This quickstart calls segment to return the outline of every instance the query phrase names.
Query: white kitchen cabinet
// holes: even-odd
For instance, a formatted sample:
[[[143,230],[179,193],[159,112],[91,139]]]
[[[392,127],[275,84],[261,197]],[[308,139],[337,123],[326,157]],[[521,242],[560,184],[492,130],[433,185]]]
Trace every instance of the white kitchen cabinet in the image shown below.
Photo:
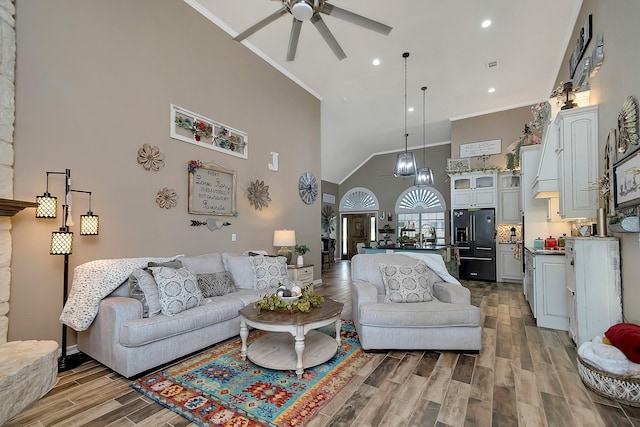
[[[459,174],[454,174],[450,176],[451,186],[451,209],[468,208],[496,207],[497,193],[497,171],[480,171],[478,172],[467,172]]]
[[[498,247],[498,281],[511,282],[522,282],[523,271],[522,270],[522,260],[518,260],[514,258],[515,244],[506,244],[502,243],[497,245]]]
[[[522,221],[521,213],[520,174],[515,175],[511,172],[507,172],[499,174],[499,184],[497,210],[498,210],[498,224],[516,224]]]
[[[598,205],[598,197],[597,190],[589,189],[599,179],[598,168],[598,106],[590,106],[561,111],[558,115],[559,135],[557,154],[559,187],[559,213],[562,218],[595,218]]]
[[[609,237],[567,237],[565,245],[566,266],[565,271],[568,294],[567,305],[569,324],[569,334],[578,347],[585,342],[591,340],[597,335],[602,336],[609,327],[622,321],[621,283],[619,242],[617,238]]]
[[[568,297],[566,288],[565,269],[565,257],[561,255],[549,255],[533,254],[533,289],[535,301],[534,305],[535,309],[534,315],[536,318],[537,326],[561,330],[568,330],[568,316],[567,303]]]
[[[524,251],[525,263],[525,270],[523,280],[523,290],[525,298],[529,304],[531,311],[535,319],[536,313],[535,301],[534,284],[534,279],[533,275],[534,271],[534,256],[532,252],[526,247]]]

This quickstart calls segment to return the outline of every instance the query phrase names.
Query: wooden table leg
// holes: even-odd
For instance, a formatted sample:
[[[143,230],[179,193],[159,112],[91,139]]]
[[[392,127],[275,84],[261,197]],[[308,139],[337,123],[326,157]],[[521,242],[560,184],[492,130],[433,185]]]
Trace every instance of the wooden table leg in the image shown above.
[[[245,319],[242,315],[241,317],[240,330],[240,335],[242,343],[241,352],[241,354],[242,360],[246,360],[247,350],[247,340],[249,332],[248,329]]]
[[[304,342],[305,338],[303,331],[297,331],[295,339],[295,350],[297,357],[296,369],[296,373],[298,378],[302,378],[304,372],[303,365],[303,355],[305,344]]]

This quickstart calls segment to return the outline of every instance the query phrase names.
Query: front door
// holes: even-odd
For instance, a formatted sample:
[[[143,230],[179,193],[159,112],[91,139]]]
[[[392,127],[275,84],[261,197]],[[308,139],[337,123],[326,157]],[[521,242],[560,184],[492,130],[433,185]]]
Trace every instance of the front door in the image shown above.
[[[353,256],[357,254],[357,250],[358,242],[368,246],[370,242],[369,218],[371,214],[348,214],[343,216],[343,220],[346,219],[347,223],[346,225],[347,235],[342,237],[346,240],[347,253],[342,253],[342,259],[346,259],[350,260]]]

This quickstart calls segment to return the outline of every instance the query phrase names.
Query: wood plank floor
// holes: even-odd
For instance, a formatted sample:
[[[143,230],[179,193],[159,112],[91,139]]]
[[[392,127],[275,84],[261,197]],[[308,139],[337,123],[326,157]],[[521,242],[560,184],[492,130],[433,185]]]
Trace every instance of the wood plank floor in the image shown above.
[[[310,423],[309,427],[336,426],[394,426],[413,427],[436,426],[640,426],[640,409],[624,406],[599,396],[584,387],[575,368],[576,349],[566,332],[536,327],[535,321],[523,296],[521,284],[474,282],[464,283],[471,291],[473,304],[481,307],[483,319],[483,350],[476,354],[462,354],[447,352],[396,351],[372,353],[372,359],[358,374]],[[193,426],[187,420],[151,401],[129,387],[131,381],[92,360],[71,371],[60,374],[57,386],[45,396],[8,422],[5,426]],[[338,261],[322,272],[323,285],[315,289],[324,295],[345,303],[344,319],[350,319],[349,261]]]

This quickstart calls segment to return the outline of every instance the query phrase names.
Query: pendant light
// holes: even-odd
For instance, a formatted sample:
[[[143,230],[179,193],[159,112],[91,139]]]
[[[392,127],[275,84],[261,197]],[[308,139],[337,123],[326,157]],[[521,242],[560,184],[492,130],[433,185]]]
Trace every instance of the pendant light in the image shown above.
[[[408,145],[407,120],[407,59],[410,55],[408,51],[402,54],[405,64],[404,93],[404,119],[405,117],[404,126],[405,151],[397,155],[394,173],[394,176],[403,178],[415,176],[416,172],[416,163],[414,154],[407,151]]]
[[[423,93],[423,164],[423,168],[419,168],[416,173],[414,183],[415,186],[429,186],[434,184],[434,181],[432,169],[427,167],[426,158],[426,94],[427,86],[423,86],[421,89]]]

